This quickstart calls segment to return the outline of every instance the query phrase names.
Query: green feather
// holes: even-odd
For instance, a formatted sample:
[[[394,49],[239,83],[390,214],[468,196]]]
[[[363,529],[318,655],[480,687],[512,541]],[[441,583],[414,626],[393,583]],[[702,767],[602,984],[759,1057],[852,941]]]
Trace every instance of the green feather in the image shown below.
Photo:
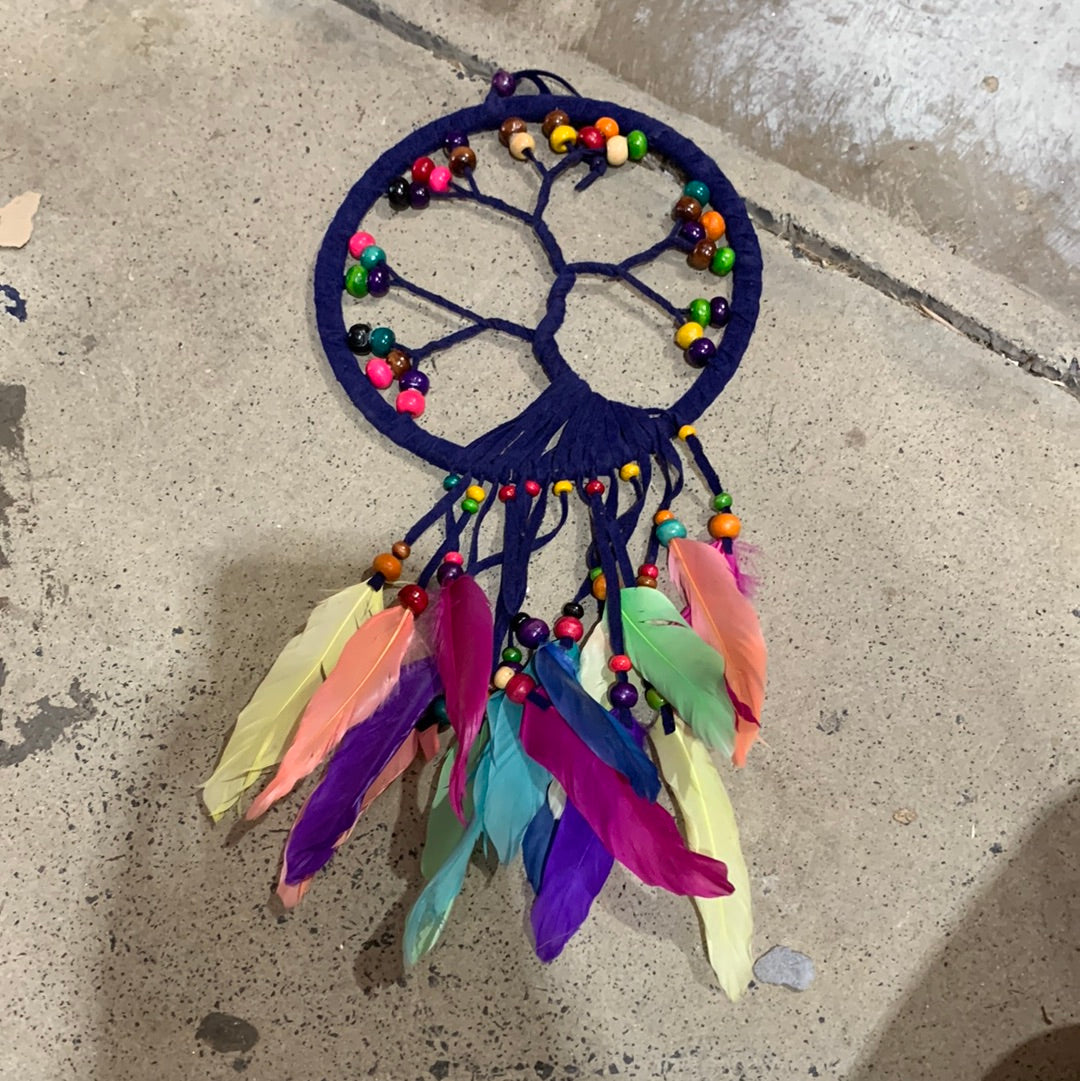
[[[448,792],[450,775],[456,756],[457,748],[456,744],[449,748],[443,760],[428,817],[426,834],[421,859],[421,872],[425,880],[430,881],[460,841],[465,830],[449,803]],[[469,773],[473,774],[487,740],[487,724],[475,740],[470,752]],[[464,809],[466,820],[472,816],[472,806],[469,801],[470,793],[467,789]]]
[[[697,635],[668,598],[656,589],[629,586],[619,592],[626,652],[637,670],[671,705],[703,742],[730,755],[734,746],[735,714],[725,685],[723,657]]]

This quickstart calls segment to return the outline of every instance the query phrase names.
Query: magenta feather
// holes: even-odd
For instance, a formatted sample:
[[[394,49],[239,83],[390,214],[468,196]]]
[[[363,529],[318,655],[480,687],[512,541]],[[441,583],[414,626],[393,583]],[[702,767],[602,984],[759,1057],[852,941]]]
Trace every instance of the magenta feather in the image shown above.
[[[441,592],[436,606],[435,653],[439,676],[443,685],[448,719],[458,741],[459,749],[451,772],[448,793],[451,806],[459,819],[464,823],[463,809],[469,753],[483,722],[486,710],[494,644],[493,618],[485,594],[470,576],[462,575],[447,583]]]
[[[569,803],[575,805],[608,851],[646,884],[662,887],[676,894],[700,897],[724,896],[733,892],[724,863],[688,849],[673,818],[663,807],[637,796],[625,777],[596,758],[553,707],[544,708],[527,699],[520,733],[526,752],[549,771],[565,789]]]
[[[746,562],[748,557],[751,564],[756,560],[758,553],[758,548],[745,542],[736,540],[731,542],[731,552],[725,549],[723,540],[712,541],[712,546],[722,552],[734,576],[738,590],[745,596],[751,599],[755,596],[758,584],[758,578],[752,571],[747,569]]]

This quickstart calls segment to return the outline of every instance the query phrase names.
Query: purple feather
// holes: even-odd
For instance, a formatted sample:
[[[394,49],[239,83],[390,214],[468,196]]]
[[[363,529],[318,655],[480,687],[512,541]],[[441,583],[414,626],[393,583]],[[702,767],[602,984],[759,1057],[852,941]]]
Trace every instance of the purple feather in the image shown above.
[[[434,658],[426,658],[402,667],[397,685],[389,697],[367,720],[348,730],[330,761],[324,776],[303,807],[286,842],[285,860],[287,868],[286,883],[295,885],[314,875],[333,857],[336,842],[355,825],[366,791],[389,762],[439,691],[440,686]]]
[[[539,959],[546,963],[555,959],[586,919],[592,903],[608,878],[615,860],[577,809],[568,801],[556,827],[544,867],[541,888],[532,906],[531,919]]]

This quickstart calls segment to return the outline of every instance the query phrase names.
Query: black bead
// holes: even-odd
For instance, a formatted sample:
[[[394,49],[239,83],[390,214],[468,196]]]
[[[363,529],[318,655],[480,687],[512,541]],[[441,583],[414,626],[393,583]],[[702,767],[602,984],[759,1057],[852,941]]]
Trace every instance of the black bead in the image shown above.
[[[399,176],[389,183],[387,189],[388,200],[394,209],[404,209],[410,207],[410,184],[404,176]]]
[[[516,633],[518,629],[526,623],[531,618],[526,612],[519,612],[511,619],[510,626],[511,630]]]
[[[574,602],[569,602],[563,606],[562,611],[563,615],[574,618],[581,620],[584,614],[584,609],[582,605]]]
[[[371,325],[364,323],[360,323],[350,326],[347,335],[347,343],[350,350],[355,354],[365,356],[371,353],[370,339]]]

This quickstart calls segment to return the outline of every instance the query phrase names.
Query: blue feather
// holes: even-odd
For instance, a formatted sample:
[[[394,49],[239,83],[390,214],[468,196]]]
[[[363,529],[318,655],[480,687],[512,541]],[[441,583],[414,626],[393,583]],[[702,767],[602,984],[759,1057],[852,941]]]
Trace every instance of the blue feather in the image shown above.
[[[527,828],[522,843],[522,856],[527,876],[534,893],[539,894],[546,860],[558,825],[545,798]]]
[[[624,775],[637,795],[651,801],[657,800],[660,789],[660,780],[655,766],[624,726],[589,695],[578,681],[575,660],[557,643],[549,643],[535,652],[534,661],[537,678],[557,711],[576,734],[601,761]]]

